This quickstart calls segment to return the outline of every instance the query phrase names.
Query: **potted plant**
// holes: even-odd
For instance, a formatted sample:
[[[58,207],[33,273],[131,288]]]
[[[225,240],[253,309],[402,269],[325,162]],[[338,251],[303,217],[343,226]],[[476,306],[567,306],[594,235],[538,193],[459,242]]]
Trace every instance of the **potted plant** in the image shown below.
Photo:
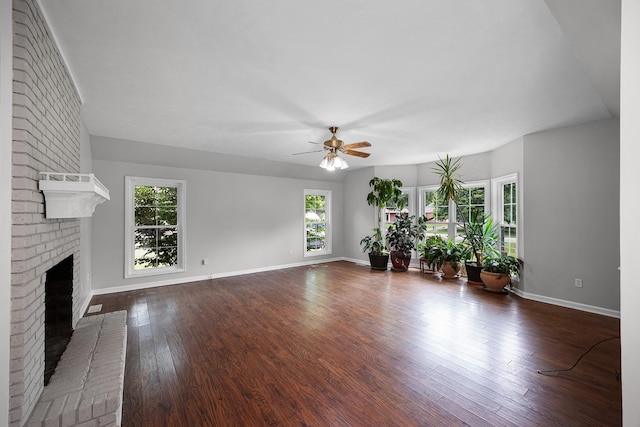
[[[480,273],[482,269],[484,258],[490,256],[495,256],[499,255],[496,246],[499,238],[498,229],[498,224],[494,222],[490,214],[481,215],[476,211],[475,213],[464,226],[465,240],[468,243],[475,258],[475,261],[468,261],[465,263],[466,267],[468,282],[478,284],[482,284]]]
[[[468,246],[463,242],[458,243],[453,239],[448,239],[443,247],[442,263],[441,269],[443,273],[443,278],[453,278],[457,277],[462,267],[462,263],[466,261],[470,256],[470,251]]]
[[[369,185],[373,190],[367,195],[367,204],[377,207],[377,227],[372,229],[373,233],[372,235],[364,237],[360,242],[364,252],[368,252],[372,269],[381,270],[386,270],[388,262],[389,256],[385,242],[382,233],[382,217],[384,209],[390,204],[394,204],[401,210],[404,206],[404,202],[402,198],[402,181],[394,179],[386,179],[375,177],[370,180]]]
[[[501,256],[497,256],[487,257],[484,261],[484,265],[481,274],[482,281],[485,285],[485,289],[492,292],[503,293],[506,285],[510,284],[512,275],[518,274],[522,265],[522,261],[510,255],[505,255]]]
[[[397,271],[407,271],[412,255],[411,251],[416,248],[416,242],[424,239],[425,225],[425,221],[423,217],[418,218],[417,223],[414,215],[408,215],[408,213],[401,212],[396,215],[395,222],[391,224],[387,232],[387,241],[391,250],[390,254],[392,263],[392,270]]]
[[[377,270],[386,270],[388,262],[389,255],[387,251],[384,239],[380,227],[372,228],[373,234],[365,237],[360,242],[363,252],[368,252],[370,261],[371,268]]]
[[[439,272],[442,263],[443,249],[445,242],[439,235],[432,235],[427,237],[424,243],[420,243],[417,245],[421,260],[424,260],[428,269],[434,272]]]
[[[481,214],[477,211],[472,211],[472,216],[468,219],[463,210],[456,209],[461,221],[465,240],[469,245],[476,260],[475,263],[466,263],[468,281],[472,283],[482,283],[480,275],[484,256],[494,256],[498,254],[495,248],[498,240],[498,224],[494,222],[489,214]],[[440,159],[435,163],[434,172],[440,177],[440,185],[437,191],[439,200],[453,201],[457,208],[463,189],[463,182],[458,176],[458,171],[462,166],[460,158],[454,161],[448,154],[444,159]]]

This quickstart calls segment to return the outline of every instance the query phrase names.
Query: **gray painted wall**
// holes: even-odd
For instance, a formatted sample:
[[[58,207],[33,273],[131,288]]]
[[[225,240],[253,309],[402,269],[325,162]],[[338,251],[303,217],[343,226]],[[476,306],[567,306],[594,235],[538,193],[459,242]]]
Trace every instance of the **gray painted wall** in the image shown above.
[[[491,170],[490,177],[495,178],[515,173],[518,173],[519,177],[521,177],[523,170],[523,138],[518,138],[518,139],[500,147],[490,153],[491,155]]]
[[[344,200],[345,224],[344,228],[345,232],[345,257],[358,260],[368,263],[368,255],[364,253],[359,245],[360,240],[371,233],[372,228],[376,226],[375,219],[374,208],[366,203],[366,197],[370,190],[368,183],[374,177],[374,168],[366,168],[348,172],[344,186],[345,196]]]
[[[395,165],[391,166],[376,166],[374,169],[374,176],[386,179],[399,179],[405,187],[415,187],[417,184],[417,165]]]
[[[525,258],[524,292],[615,310],[620,309],[619,247],[619,120],[609,119],[525,136],[523,150],[524,171],[523,194],[526,220],[523,224],[525,237]],[[583,288],[575,288],[574,278],[583,278]]]
[[[93,217],[93,240],[92,287],[96,290],[164,281],[184,281],[189,278],[238,272],[340,257],[344,256],[343,186],[341,182],[310,180],[261,176],[114,161],[93,159],[94,174],[110,189],[111,200],[98,206]],[[186,194],[187,206],[186,272],[140,278],[124,279],[124,180],[126,175],[187,180]],[[332,190],[333,242],[333,255],[304,258],[304,189]],[[208,259],[207,266],[200,263],[204,259]]]
[[[318,167],[311,167],[288,163],[237,156],[198,150],[184,149],[176,147],[95,136],[91,136],[91,147],[94,159],[112,161],[123,161],[163,166],[216,171],[233,173],[325,181],[343,182],[348,171],[339,171],[329,172]]]

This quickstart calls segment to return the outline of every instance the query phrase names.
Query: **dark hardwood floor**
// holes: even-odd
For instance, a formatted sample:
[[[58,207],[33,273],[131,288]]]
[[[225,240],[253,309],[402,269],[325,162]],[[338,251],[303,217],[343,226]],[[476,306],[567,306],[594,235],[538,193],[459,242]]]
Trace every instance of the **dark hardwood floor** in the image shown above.
[[[620,368],[620,340],[609,340],[595,347],[572,371],[547,376],[536,371],[570,367],[594,342],[619,335],[619,320],[527,300],[511,295],[494,295],[462,281],[443,280],[411,270],[407,273],[379,272],[345,261],[94,297],[91,304],[103,304],[103,312],[128,309],[128,339],[122,426],[458,426],[621,426],[621,385],[615,377]]]

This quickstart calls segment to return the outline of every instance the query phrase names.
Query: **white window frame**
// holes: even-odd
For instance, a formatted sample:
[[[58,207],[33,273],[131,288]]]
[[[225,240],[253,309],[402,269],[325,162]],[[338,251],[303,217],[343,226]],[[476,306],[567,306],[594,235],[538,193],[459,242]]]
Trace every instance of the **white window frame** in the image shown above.
[[[125,176],[125,260],[124,277],[128,278],[167,274],[186,271],[186,217],[185,212],[186,202],[186,181],[182,180],[154,178],[130,176]],[[178,191],[178,200],[177,223],[178,239],[177,243],[178,249],[178,261],[176,265],[168,267],[163,267],[135,270],[135,220],[135,203],[134,199],[136,186],[148,186],[177,187]]]
[[[439,187],[440,186],[434,185],[430,186],[424,186],[418,187],[418,198],[419,210],[418,214],[423,217],[426,215],[425,204],[425,196],[426,192],[436,192]],[[432,222],[428,222],[428,224],[439,224],[447,226],[447,235],[450,235],[451,231],[451,215],[453,211],[451,207],[451,203],[449,200],[449,221],[443,222],[444,221]]]
[[[447,224],[447,238],[455,238],[456,236],[457,226],[459,225],[458,218],[458,214],[455,203],[451,200],[449,200],[448,208],[449,212],[448,222],[438,222],[438,224]],[[491,205],[490,202],[491,197],[490,190],[489,180],[480,180],[478,181],[465,182],[462,186],[464,188],[479,187],[483,187],[485,191],[484,209],[485,213],[489,213]],[[435,191],[440,187],[437,185],[433,185],[431,186],[422,186],[418,188],[419,192],[419,215],[424,216],[425,212],[424,194],[427,192],[431,192]]]
[[[521,241],[521,230],[520,226],[521,220],[521,201],[520,197],[521,191],[521,186],[518,180],[518,174],[514,173],[491,179],[492,195],[492,206],[493,218],[500,226],[504,226],[504,213],[503,209],[504,201],[504,193],[503,188],[505,184],[516,183],[516,222],[515,226],[516,232],[516,251],[519,257],[520,255]]]
[[[305,189],[304,191],[302,208],[303,235],[303,249],[304,257],[309,257],[327,255],[332,254],[332,191],[330,190]],[[317,196],[325,196],[325,245],[322,250],[314,251],[308,251],[307,246],[306,229],[307,223],[305,218],[306,210],[306,195]]]
[[[485,192],[484,207],[484,213],[487,214],[491,212],[491,204],[490,181],[488,180],[481,180],[477,181],[466,182],[461,186],[466,189],[474,187],[483,187]],[[455,209],[455,205],[454,203],[453,216],[455,221],[455,225],[453,229],[454,236],[456,232],[457,226],[463,223],[459,222],[457,209]]]

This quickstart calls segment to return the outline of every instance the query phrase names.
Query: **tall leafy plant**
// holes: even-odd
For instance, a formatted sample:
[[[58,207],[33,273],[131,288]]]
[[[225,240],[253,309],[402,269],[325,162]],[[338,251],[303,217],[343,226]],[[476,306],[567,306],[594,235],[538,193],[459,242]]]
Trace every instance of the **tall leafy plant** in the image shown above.
[[[402,181],[395,179],[386,179],[375,177],[370,180],[369,185],[373,189],[367,196],[367,200],[368,204],[377,207],[377,224],[378,228],[382,228],[382,215],[385,208],[390,204],[394,204],[401,211],[404,207],[404,201],[402,198]]]
[[[362,239],[360,243],[364,251],[374,255],[382,255],[386,250],[386,243],[382,234],[382,217],[384,210],[387,206],[392,204],[401,210],[404,206],[404,201],[402,197],[402,181],[395,179],[386,179],[375,177],[370,180],[369,185],[372,189],[367,196],[367,203],[377,209],[377,227],[372,229],[373,234]]]

